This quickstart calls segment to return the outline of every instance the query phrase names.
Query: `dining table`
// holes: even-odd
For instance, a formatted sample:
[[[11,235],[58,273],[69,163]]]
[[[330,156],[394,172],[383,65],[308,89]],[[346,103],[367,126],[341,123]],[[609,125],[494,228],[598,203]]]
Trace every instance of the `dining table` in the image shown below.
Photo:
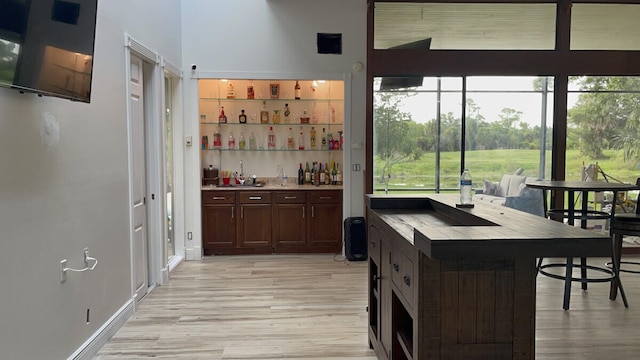
[[[580,227],[586,229],[589,220],[603,219],[609,221],[609,230],[613,225],[618,193],[633,190],[640,190],[640,186],[635,184],[599,181],[534,180],[527,180],[524,184],[528,187],[545,191],[544,202],[544,212],[550,219],[563,221],[567,218],[567,224],[574,227],[575,221],[580,221]],[[570,303],[571,286],[572,282],[581,282],[583,291],[587,289],[587,282],[610,282],[612,287],[617,286],[620,292],[624,305],[628,308],[628,303],[619,276],[619,260],[614,255],[612,241],[612,252],[608,254],[602,254],[602,256],[612,256],[611,268],[588,265],[586,258],[581,258],[581,265],[574,265],[572,257],[566,258],[566,263],[558,263],[542,264],[542,258],[538,263],[538,272],[544,275],[565,281],[563,304],[563,309],[568,311]],[[589,203],[589,193],[613,192],[612,202],[610,210],[598,209],[594,205],[590,210]],[[556,209],[549,209],[546,192],[559,192],[567,192],[568,199],[566,208]],[[564,266],[566,270],[564,275],[559,275],[544,269]],[[592,270],[606,274],[606,277],[589,278],[586,270]],[[581,270],[580,277],[573,277],[573,268],[579,266]],[[581,202],[580,207],[576,209],[575,193],[580,194]],[[610,299],[615,301],[614,293],[610,291]]]

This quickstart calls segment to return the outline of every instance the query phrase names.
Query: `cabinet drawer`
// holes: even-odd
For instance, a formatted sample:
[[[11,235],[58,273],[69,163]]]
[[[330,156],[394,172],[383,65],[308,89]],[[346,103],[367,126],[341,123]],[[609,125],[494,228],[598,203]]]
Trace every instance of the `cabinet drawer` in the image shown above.
[[[412,307],[414,306],[413,302],[415,289],[414,266],[412,259],[403,252],[394,249],[391,255],[391,264],[392,280],[406,300]]]
[[[202,191],[202,204],[235,204],[236,198],[236,193],[232,191]]]
[[[326,191],[316,190],[314,191],[309,191],[311,198],[311,203],[340,203],[342,200],[342,191]]]
[[[282,192],[280,191],[275,193],[275,199],[276,203],[280,204],[285,203],[306,203],[306,193],[302,191]]]
[[[238,193],[239,199],[240,204],[248,204],[252,203],[261,204],[269,204],[271,201],[271,193],[263,191],[259,192],[249,191],[241,191]]]

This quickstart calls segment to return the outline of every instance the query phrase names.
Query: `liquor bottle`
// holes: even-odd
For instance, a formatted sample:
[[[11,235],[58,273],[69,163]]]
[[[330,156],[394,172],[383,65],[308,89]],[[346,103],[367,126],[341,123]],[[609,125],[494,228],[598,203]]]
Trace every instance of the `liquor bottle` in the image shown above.
[[[338,163],[336,163],[336,169],[337,167],[336,174],[336,185],[342,185],[342,174]]]
[[[246,143],[245,138],[243,134],[243,132],[240,133],[239,142],[239,149],[241,150],[245,150],[246,148]]]
[[[319,181],[318,185],[323,185],[325,182],[325,171],[321,162],[319,165]]]
[[[269,128],[268,137],[268,149],[270,150],[274,150],[276,147],[276,138],[274,130],[273,132],[273,127],[271,127]]]
[[[332,185],[336,185],[337,181],[337,175],[336,164],[332,159],[332,164],[331,179],[331,183]]]
[[[310,148],[313,150],[317,149],[316,135],[316,131],[314,127],[312,125],[310,132]]]
[[[221,134],[220,132],[219,125],[214,132],[213,137],[213,148],[216,149],[220,149],[222,146]]]
[[[273,124],[279,124],[280,122],[280,117],[279,110],[275,109],[274,112],[272,119]]]
[[[312,162],[311,173],[310,175],[311,179],[311,184],[314,185],[316,184],[316,162]]]
[[[247,117],[245,113],[245,110],[241,110],[241,114],[239,116],[239,123],[244,124],[248,123],[247,122]]]
[[[288,105],[286,102],[283,114],[284,116],[284,123],[290,123],[290,117],[291,113],[290,109]]]
[[[254,132],[251,132],[249,139],[249,149],[252,150],[256,150],[257,148],[256,138],[255,137]]]
[[[305,146],[304,135],[303,130],[301,126],[300,129],[298,143],[298,150],[304,150],[305,148]]]
[[[219,117],[219,123],[227,123],[227,118],[224,111],[224,107],[221,107],[221,109]]]
[[[267,108],[266,101],[263,101],[262,107],[260,113],[260,123],[263,124],[268,124],[269,122],[269,112]]]
[[[305,181],[305,172],[302,166],[302,163],[299,164],[298,175],[298,179],[297,184],[299,185],[303,185]]]
[[[343,148],[344,138],[343,131],[338,131],[339,135],[339,141],[338,139],[339,146],[338,144],[337,149],[342,150]]]
[[[334,144],[335,146],[333,138],[332,133],[328,133],[328,140],[329,146],[329,150],[333,150],[334,148]]]
[[[201,145],[202,150],[204,150],[208,149],[208,138],[205,134],[205,136],[202,136],[202,140]]]
[[[325,180],[324,184],[326,185],[330,185],[331,183],[331,175],[329,169],[329,167],[327,163],[325,163]]]
[[[247,86],[247,99],[254,99],[255,97],[254,87],[253,83]]]
[[[301,99],[301,88],[298,81],[296,81],[296,83],[294,87],[294,91],[295,99],[297,100]]]
[[[295,146],[294,136],[293,134],[291,126],[289,129],[289,132],[287,140],[287,149],[290,150],[294,150]]]
[[[326,135],[325,128],[322,129],[321,146],[321,150],[327,150],[327,140]]]
[[[227,87],[227,98],[230,99],[234,99],[235,97],[235,91],[234,86],[232,82],[228,82]]]
[[[314,185],[319,186],[320,184],[320,174],[321,172],[320,167],[318,163],[316,163],[314,167],[315,168],[314,177]]]
[[[307,160],[306,164],[304,176],[305,176],[305,184],[311,184],[311,172],[310,170],[308,161]]]
[[[300,116],[300,123],[303,124],[309,124],[309,117],[306,111],[306,110],[302,112],[304,113]]]
[[[234,149],[235,147],[235,139],[233,135],[233,132],[230,132],[230,134],[228,138],[228,148],[230,149]]]

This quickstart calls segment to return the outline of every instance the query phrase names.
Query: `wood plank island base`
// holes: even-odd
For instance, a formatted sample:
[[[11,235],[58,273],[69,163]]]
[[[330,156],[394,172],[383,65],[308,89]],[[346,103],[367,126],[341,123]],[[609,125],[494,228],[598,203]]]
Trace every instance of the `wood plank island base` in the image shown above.
[[[535,359],[536,259],[540,257],[570,257],[611,256],[611,240],[607,233],[580,229],[508,208],[485,203],[476,203],[474,208],[456,208],[457,195],[398,196],[367,195],[369,257],[369,342],[379,359]]]

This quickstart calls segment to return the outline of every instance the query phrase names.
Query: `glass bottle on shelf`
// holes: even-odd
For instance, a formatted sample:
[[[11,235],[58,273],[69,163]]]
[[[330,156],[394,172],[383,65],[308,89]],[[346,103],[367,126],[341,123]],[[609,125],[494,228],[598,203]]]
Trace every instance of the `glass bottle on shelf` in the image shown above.
[[[247,86],[247,99],[253,99],[255,98],[254,87],[253,83],[251,83],[251,84]]]
[[[230,99],[234,99],[235,97],[235,92],[234,85],[233,83],[229,81],[227,84],[227,98]]]
[[[300,129],[298,141],[298,150],[304,150],[305,148],[304,133],[302,127],[300,127]]]
[[[319,183],[316,185],[321,185],[325,183],[325,171],[322,163],[319,163]]]
[[[336,149],[342,150],[343,149],[343,145],[344,141],[343,131],[338,131],[339,135],[339,140],[337,140],[337,141],[339,145],[335,147],[337,148]]]
[[[338,163],[336,163],[336,169],[337,167],[336,174],[336,185],[342,185],[342,174]]]
[[[268,124],[269,122],[269,112],[266,103],[263,99],[262,106],[260,113],[260,123],[263,124]]]
[[[303,185],[305,181],[305,172],[302,166],[302,163],[299,164],[298,175],[298,179],[297,184],[299,185]]]
[[[273,132],[273,127],[270,127],[269,130],[267,138],[268,138],[268,149],[270,150],[274,150],[276,147],[276,136],[274,130]]]
[[[296,79],[296,82],[294,88],[294,96],[296,100],[302,99],[301,98],[301,88],[299,83]]]
[[[316,135],[316,131],[314,127],[312,125],[310,132],[310,146],[311,150],[316,150],[317,148]]]
[[[251,132],[249,139],[249,149],[252,150],[256,150],[257,148],[256,138],[255,137],[254,132]]]
[[[329,151],[330,150],[333,150],[335,145],[334,143],[334,139],[333,138],[332,133],[328,133],[327,137],[328,141],[329,148],[328,146]]]
[[[300,123],[303,124],[309,124],[309,121],[310,119],[306,111],[306,109],[300,117]]]
[[[288,105],[286,102],[283,114],[284,116],[284,123],[288,124],[289,122],[290,124],[290,117],[291,113],[290,109]]]
[[[311,172],[310,170],[308,160],[306,163],[305,172],[304,174],[305,180],[304,179],[305,184],[311,184]]]
[[[247,117],[245,113],[245,109],[241,110],[241,114],[239,116],[239,123],[243,124],[247,123]]]
[[[230,134],[228,138],[228,148],[230,149],[234,149],[235,147],[235,139],[233,135],[233,132],[230,132]]]
[[[327,140],[325,128],[322,128],[321,146],[321,150],[327,150]]]
[[[245,150],[246,148],[246,143],[245,138],[243,132],[240,133],[239,142],[239,149],[241,150]]]
[[[222,106],[221,109],[220,114],[218,120],[219,123],[227,123],[227,118],[224,111],[224,106]]]
[[[213,137],[213,148],[216,149],[220,149],[222,146],[221,139],[221,135],[219,127],[219,125],[214,132]]]
[[[293,150],[295,149],[295,145],[294,136],[291,126],[289,129],[289,132],[287,140],[287,149],[289,150]]]
[[[331,175],[329,169],[329,167],[327,163],[325,163],[325,180],[324,184],[326,185],[330,185],[331,183]]]
[[[280,122],[280,117],[279,110],[275,109],[274,112],[272,119],[273,124],[279,124]]]
[[[332,159],[331,163],[332,161],[331,179],[331,183],[332,185],[336,185],[337,183],[337,175],[336,164]]]

